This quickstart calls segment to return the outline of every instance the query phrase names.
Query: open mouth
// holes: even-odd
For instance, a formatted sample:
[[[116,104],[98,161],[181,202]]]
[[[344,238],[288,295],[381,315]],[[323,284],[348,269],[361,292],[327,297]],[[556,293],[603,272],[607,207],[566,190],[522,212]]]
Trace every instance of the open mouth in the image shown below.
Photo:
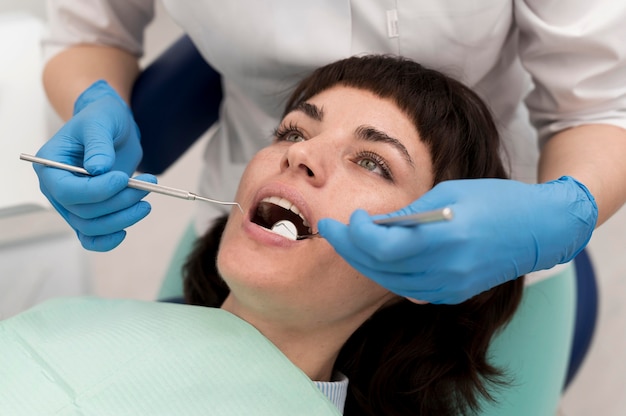
[[[269,230],[290,239],[295,240],[300,236],[311,234],[310,225],[294,204],[287,199],[275,196],[263,198],[258,205],[252,218],[252,222]]]

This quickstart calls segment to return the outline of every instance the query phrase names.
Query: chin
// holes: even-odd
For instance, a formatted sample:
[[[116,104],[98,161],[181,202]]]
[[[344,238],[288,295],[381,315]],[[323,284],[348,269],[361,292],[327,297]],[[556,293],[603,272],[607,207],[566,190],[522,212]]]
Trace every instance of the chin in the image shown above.
[[[263,253],[262,250],[254,250],[241,247],[241,245],[233,245],[225,244],[219,251],[217,257],[217,267],[220,274],[229,287],[234,284],[257,288],[282,286],[294,283],[285,281],[285,277],[294,275],[292,268],[276,255],[270,255],[273,253]]]

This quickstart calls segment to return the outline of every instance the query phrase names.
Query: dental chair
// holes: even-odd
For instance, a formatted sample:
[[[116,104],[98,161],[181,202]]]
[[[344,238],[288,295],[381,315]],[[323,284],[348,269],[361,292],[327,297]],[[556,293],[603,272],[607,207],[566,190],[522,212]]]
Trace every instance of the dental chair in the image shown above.
[[[220,74],[207,64],[187,36],[183,36],[175,42],[140,74],[135,84],[131,100],[131,106],[137,123],[141,132],[144,155],[139,167],[141,171],[156,174],[162,173],[217,121],[222,94]],[[593,339],[598,313],[598,290],[592,262],[587,251],[583,250],[575,259],[576,277],[576,311],[573,337],[563,392],[571,384],[583,362]],[[186,241],[179,249],[170,267],[168,274],[176,276],[166,276],[166,282],[177,277],[190,241]]]

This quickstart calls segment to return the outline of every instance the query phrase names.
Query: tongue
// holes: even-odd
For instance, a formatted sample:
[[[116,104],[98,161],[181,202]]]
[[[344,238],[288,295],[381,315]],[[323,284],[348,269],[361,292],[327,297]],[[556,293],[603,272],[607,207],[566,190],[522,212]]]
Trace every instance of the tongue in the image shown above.
[[[271,227],[271,231],[286,238],[293,240],[297,240],[297,230],[295,225],[291,221],[285,220],[280,220]]]

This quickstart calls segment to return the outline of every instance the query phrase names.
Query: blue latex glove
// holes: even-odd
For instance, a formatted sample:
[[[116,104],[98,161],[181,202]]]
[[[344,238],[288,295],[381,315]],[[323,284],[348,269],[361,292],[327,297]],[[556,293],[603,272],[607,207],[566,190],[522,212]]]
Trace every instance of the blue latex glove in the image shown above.
[[[57,169],[33,165],[39,178],[41,190],[55,208],[76,232],[81,244],[87,249],[97,251],[108,251],[120,244],[126,235],[125,229],[145,217],[151,211],[150,203],[141,200],[148,192],[127,188],[129,176],[134,172],[142,156],[139,131],[128,106],[114,90],[105,81],[98,81],[85,90],[75,102],[73,117],[38,151],[37,156],[68,164],[83,167],[95,177],[85,177]],[[150,175],[141,175],[138,179],[155,183],[157,179]]]
[[[457,180],[442,182],[409,206],[391,214],[372,217],[361,210],[354,211],[349,226],[328,218],[318,222],[319,232],[355,269],[393,292],[410,299],[438,303],[456,304],[495,286],[533,271],[545,269],[570,260],[588,243],[597,221],[597,207],[594,199],[585,186],[569,176],[543,184],[527,184],[511,180],[487,179]],[[408,227],[375,225],[373,219],[427,211],[447,206],[453,208],[454,218],[450,221]]]

